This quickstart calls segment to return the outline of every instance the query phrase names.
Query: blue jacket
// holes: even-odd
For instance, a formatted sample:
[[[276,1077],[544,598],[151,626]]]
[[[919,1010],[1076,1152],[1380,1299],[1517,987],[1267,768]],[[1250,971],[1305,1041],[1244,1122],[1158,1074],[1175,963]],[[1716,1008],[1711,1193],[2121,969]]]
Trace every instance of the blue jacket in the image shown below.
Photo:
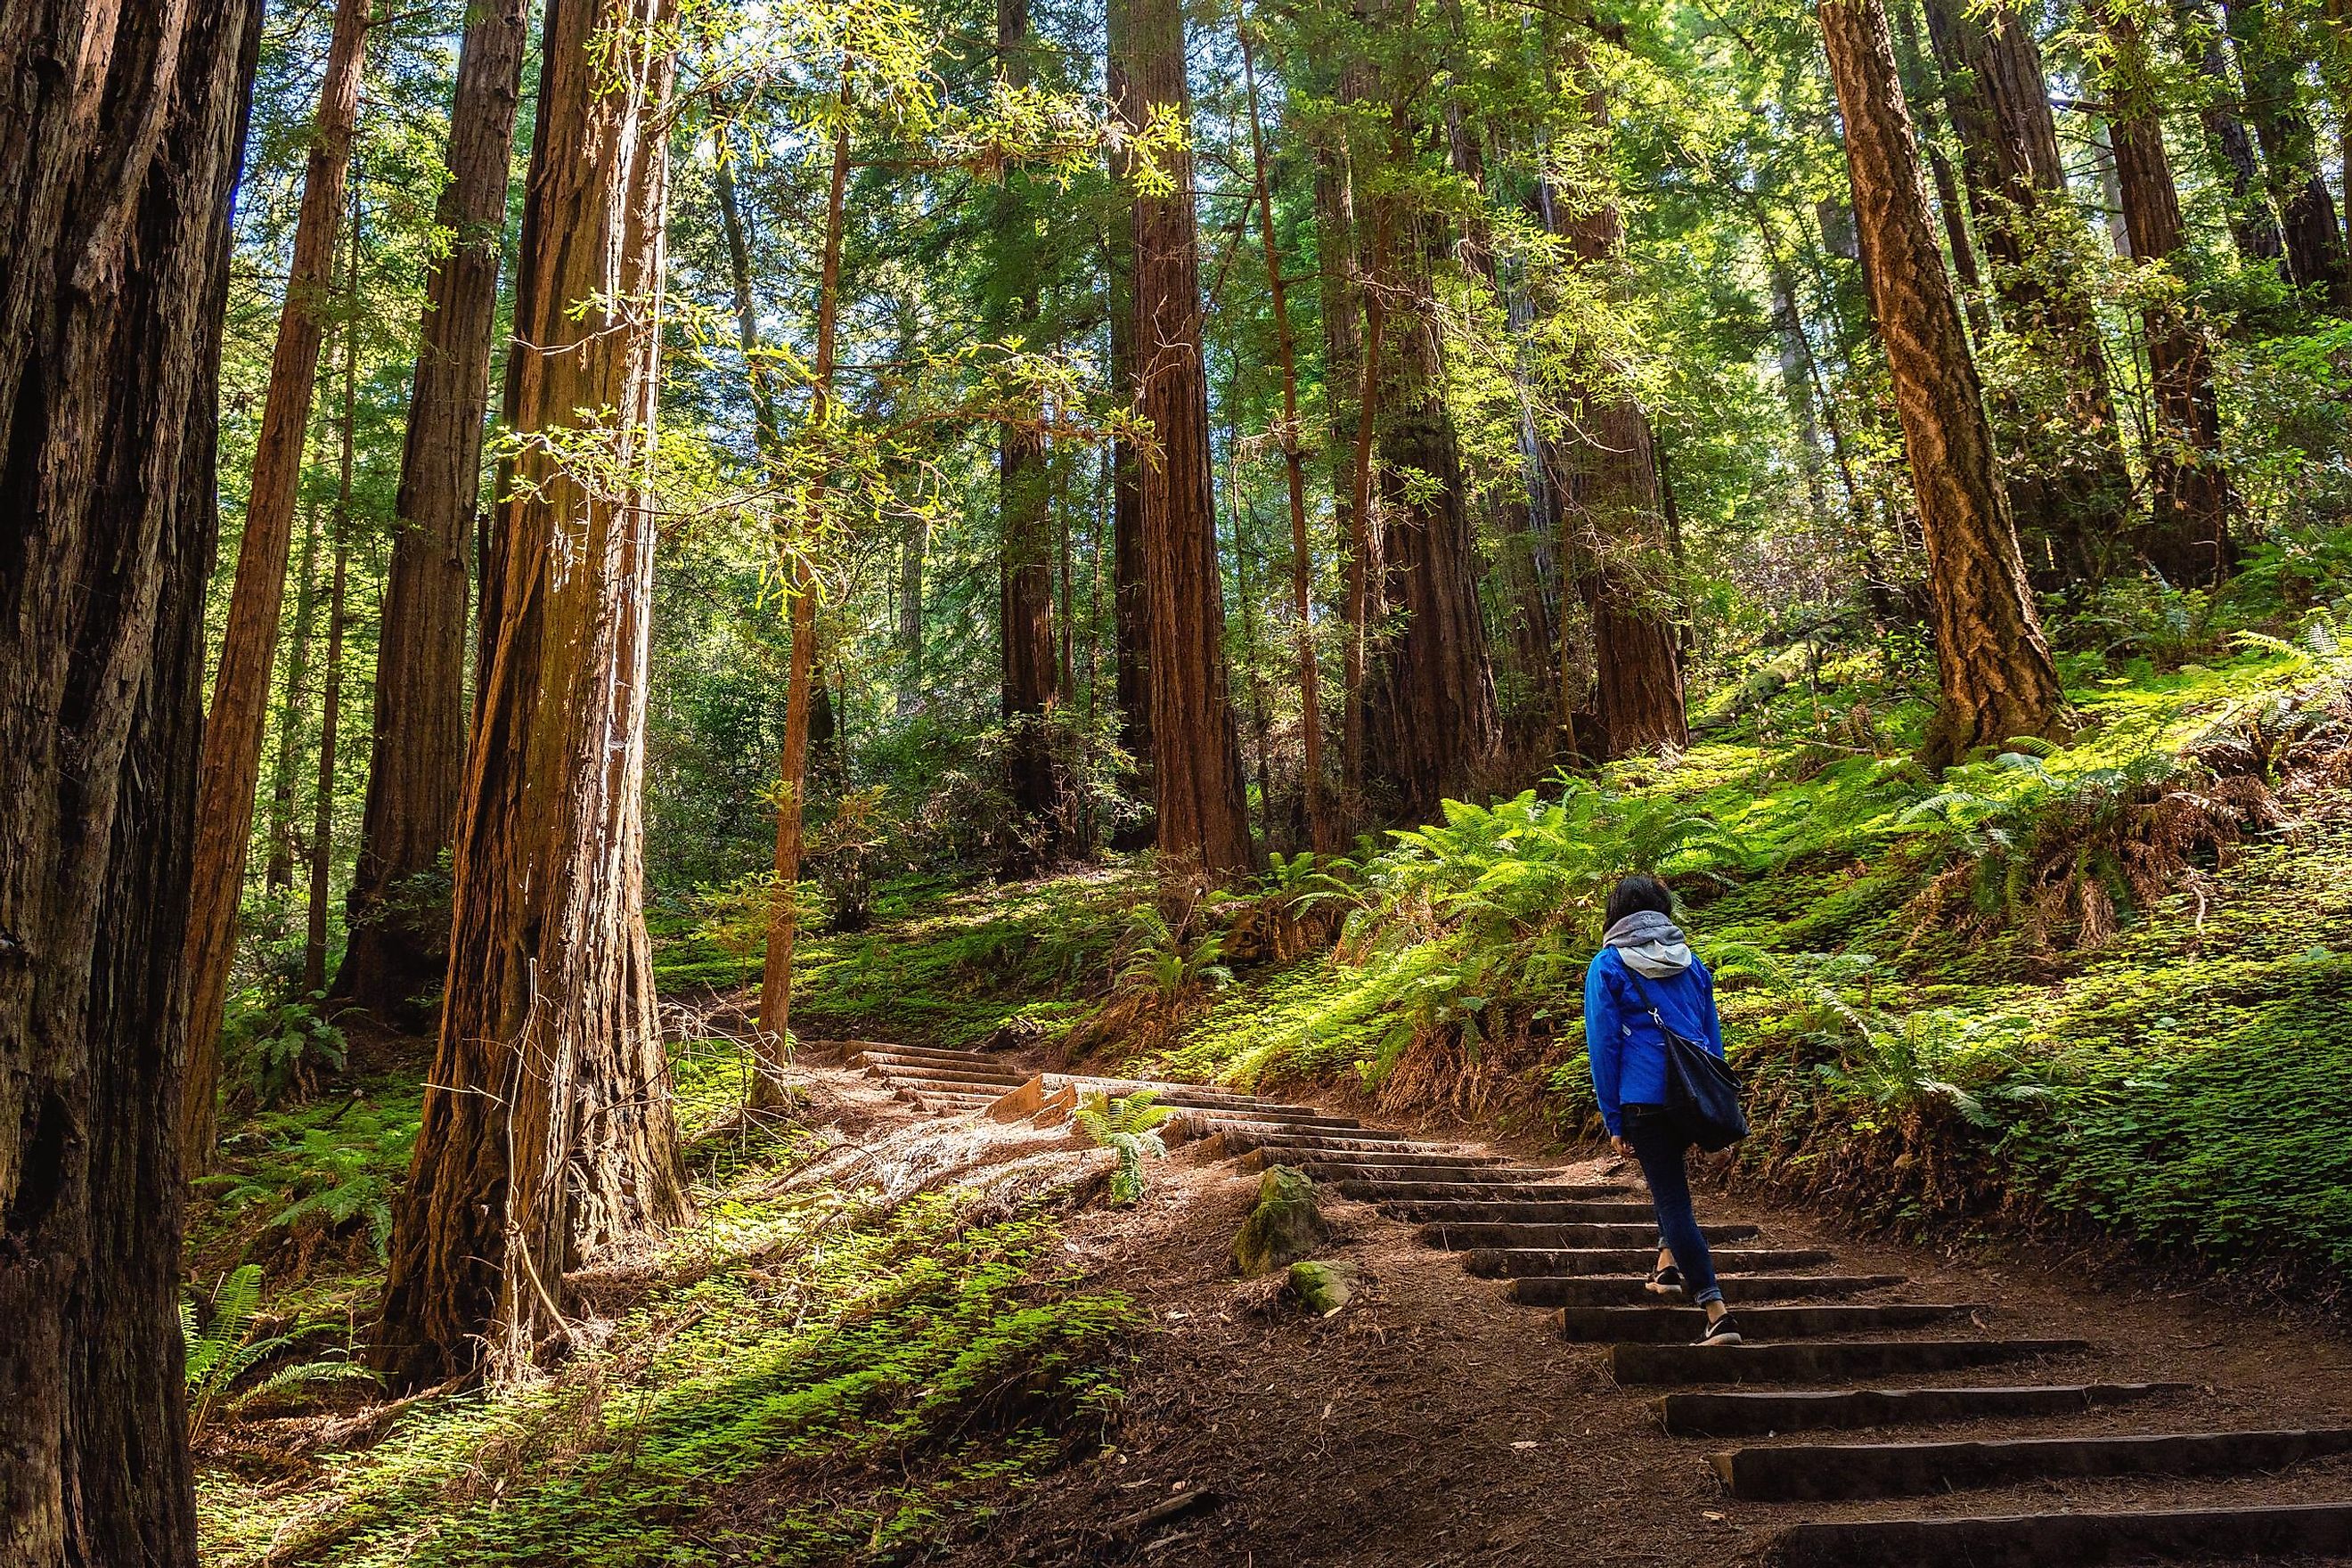
[[[1610,1135],[1622,1134],[1621,1110],[1624,1104],[1663,1104],[1665,1092],[1664,1042],[1644,1003],[1644,994],[1672,1029],[1721,1058],[1724,1051],[1711,974],[1695,955],[1688,969],[1664,980],[1632,974],[1616,948],[1603,947],[1589,965],[1585,988],[1585,1021],[1592,1083]]]

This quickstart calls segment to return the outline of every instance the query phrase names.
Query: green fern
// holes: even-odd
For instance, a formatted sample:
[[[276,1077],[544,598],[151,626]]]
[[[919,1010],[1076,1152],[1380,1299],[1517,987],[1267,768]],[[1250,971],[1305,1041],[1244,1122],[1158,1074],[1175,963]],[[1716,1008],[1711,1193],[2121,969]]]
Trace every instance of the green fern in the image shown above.
[[[1100,1092],[1085,1097],[1074,1113],[1078,1125],[1096,1145],[1112,1149],[1118,1158],[1110,1184],[1109,1198],[1113,1206],[1128,1206],[1139,1200],[1144,1190],[1144,1158],[1165,1158],[1167,1152],[1164,1141],[1157,1129],[1169,1119],[1173,1110],[1157,1103],[1159,1090],[1146,1089],[1118,1099]]]
[[[237,1387],[250,1373],[307,1335],[301,1331],[252,1338],[264,1274],[258,1264],[245,1264],[226,1276],[213,1294],[208,1319],[200,1328],[194,1303],[183,1297],[178,1310],[185,1352],[185,1378],[191,1436],[203,1433],[221,1410],[234,1410],[296,1388],[341,1381],[375,1381],[373,1372],[349,1360],[319,1360],[281,1367],[250,1387]]]

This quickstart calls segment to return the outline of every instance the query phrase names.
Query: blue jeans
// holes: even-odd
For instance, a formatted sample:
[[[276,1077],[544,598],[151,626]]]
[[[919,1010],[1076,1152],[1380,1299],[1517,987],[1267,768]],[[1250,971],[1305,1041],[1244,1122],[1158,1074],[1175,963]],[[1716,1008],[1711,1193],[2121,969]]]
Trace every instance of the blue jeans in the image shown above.
[[[1722,1299],[1709,1247],[1696,1221],[1685,1163],[1689,1142],[1665,1121],[1662,1107],[1629,1104],[1622,1108],[1621,1122],[1651,1191],[1662,1243],[1672,1254],[1691,1300],[1701,1305]]]

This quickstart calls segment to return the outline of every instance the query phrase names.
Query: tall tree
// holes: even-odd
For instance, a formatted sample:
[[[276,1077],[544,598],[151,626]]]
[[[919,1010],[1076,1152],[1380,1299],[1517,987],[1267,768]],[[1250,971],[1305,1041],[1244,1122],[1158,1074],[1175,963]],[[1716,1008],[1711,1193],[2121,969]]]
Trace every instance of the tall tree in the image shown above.
[[[2228,219],[2236,248],[2245,261],[2283,264],[2284,245],[2275,216],[2270,207],[2259,157],[2238,107],[2243,97],[2225,32],[2213,20],[2210,0],[2173,0],[2173,10],[2201,78],[2196,109],[2209,155],[2224,174],[2230,192]]]
[[[1157,450],[1139,468],[1140,571],[1148,612],[1148,659],[1158,846],[1165,858],[1213,877],[1250,869],[1258,858],[1249,830],[1239,747],[1223,652],[1224,615],[1216,538],[1191,153],[1181,145],[1165,153],[1166,189],[1139,192],[1134,198],[1134,341],[1139,354],[1137,409],[1150,424]],[[1177,0],[1119,0],[1111,8],[1113,56],[1122,60],[1147,121],[1158,115],[1190,123],[1183,9]]]
[[[1236,15],[1250,115],[1252,171],[1284,398],[1283,424],[1280,432],[1290,520],[1292,559],[1292,608],[1296,623],[1304,756],[1304,803],[1311,845],[1327,854],[1339,847],[1336,826],[1328,812],[1323,768],[1319,669],[1315,647],[1310,589],[1314,574],[1305,499],[1304,448],[1298,395],[1297,355],[1276,228],[1250,27],[1246,15]]]
[[[2155,414],[2147,458],[2154,508],[2143,553],[2176,584],[2217,583],[2231,563],[2231,521],[2237,503],[2220,454],[2220,423],[2210,347],[2204,331],[2168,279],[2143,305],[2143,325]],[[2103,1],[2093,8],[2105,36],[2105,77],[2119,197],[2132,258],[2142,267],[2165,263],[2186,254],[2187,237],[2162,132],[2158,91],[2147,43],[2129,8]]]
[[[2247,114],[2262,153],[2269,191],[2279,210],[2289,279],[2298,287],[2312,290],[2323,306],[2338,314],[2352,314],[2352,266],[2347,266],[2345,238],[2321,163],[2316,130],[2305,100],[2304,80],[2306,65],[2291,38],[2280,0],[2223,0],[2224,16],[2245,76]]]
[[[216,1141],[220,1026],[232,965],[301,466],[321,346],[332,306],[337,246],[369,24],[369,0],[338,0],[310,138],[289,272],[257,443],[242,542],[204,741],[191,910],[183,968],[189,1052],[181,1111],[188,1163],[197,1169],[208,1162]]]
[[[1581,377],[1577,439],[1555,445],[1552,462],[1562,503],[1563,548],[1592,627],[1598,755],[1612,758],[1689,743],[1678,638],[1666,584],[1674,576],[1654,435],[1646,413],[1625,385],[1619,367],[1600,365]],[[1601,298],[1623,298],[1623,222],[1613,193],[1603,187],[1586,191],[1566,217],[1547,199],[1547,219],[1564,234],[1581,268],[1601,275]],[[1586,119],[1596,132],[1606,133],[1608,108],[1597,90],[1585,99]],[[1562,713],[1575,707],[1573,693],[1562,691]]]
[[[1153,794],[1149,600],[1144,573],[1142,518],[1142,457],[1136,440],[1123,435],[1113,443],[1111,477],[1114,675],[1120,745],[1136,765],[1143,795]],[[1112,195],[1106,246],[1109,355],[1114,396],[1131,405],[1137,401],[1140,364],[1136,343],[1136,247],[1134,162],[1123,148],[1115,148],[1110,160]],[[1112,112],[1128,136],[1143,130],[1150,110],[1132,70],[1125,43],[1132,28],[1122,12],[1131,0],[1107,0],[1106,91]],[[1148,839],[1115,836],[1114,847],[1134,848]]]
[[[1886,20],[1878,0],[1822,0],[1817,9],[1838,100],[1865,270],[1887,362],[1927,547],[1941,703],[1925,749],[1929,762],[1941,765],[1977,747],[2058,729],[2063,696],[2030,595],[1999,478],[1981,387],[1929,220],[1910,120],[1900,91]]]
[[[670,0],[549,0],[542,36],[540,100],[520,255],[505,410],[519,447],[499,486],[494,552],[485,574],[487,641],[458,825],[449,985],[410,1180],[396,1210],[376,1360],[403,1385],[434,1383],[488,1359],[493,1371],[527,1367],[563,1342],[562,1272],[582,1253],[678,1218],[685,1205],[640,902],[646,682],[655,525],[650,492],[666,215]]]
[[[1060,700],[1053,604],[1053,529],[1045,440],[1040,424],[1009,419],[1000,426],[997,489],[1000,531],[1000,636],[1002,713],[1011,731],[1008,762],[1010,792],[1016,807],[1044,829],[1044,841],[1051,845],[1061,795],[1049,716]],[[1040,287],[1034,191],[1028,174],[1008,170],[997,193],[990,242],[992,302],[1000,337],[1030,338],[1038,328]],[[997,0],[997,71],[1004,86],[1016,92],[1028,88],[1033,77],[1028,0]]]
[[[229,210],[260,30],[258,0],[179,6],[86,3],[0,8],[0,184],[10,219],[0,234],[0,506],[7,519],[0,568],[0,1544],[12,1565],[192,1564],[197,1552],[176,1310],[182,1252],[177,1080],[184,1031],[173,985],[187,914],[205,658],[204,604],[216,532],[215,446],[219,349],[228,279]]]
[[[1402,306],[1395,324],[1396,350],[1377,386],[1372,413],[1380,454],[1378,510],[1387,604],[1399,625],[1378,642],[1368,725],[1369,771],[1402,820],[1426,821],[1447,795],[1463,794],[1496,762],[1502,736],[1477,586],[1476,563],[1457,437],[1445,399],[1446,370],[1435,275],[1451,250],[1444,219],[1431,210],[1394,214],[1393,284]],[[1399,203],[1403,197],[1383,194],[1374,204]]]
[[[467,9],[450,114],[446,184],[437,198],[434,223],[448,247],[429,265],[404,445],[394,539],[378,641],[366,804],[348,907],[349,940],[336,990],[382,1016],[406,1020],[415,999],[444,978],[448,927],[437,902],[419,889],[450,850],[465,764],[465,684],[468,567],[475,521],[514,128],[530,0],[477,0]]]
[[[772,868],[774,895],[763,957],[759,1042],[762,1054],[749,1098],[755,1108],[782,1105],[785,1096],[772,1052],[788,1043],[793,964],[799,922],[798,889],[803,861],[806,789],[814,714],[826,711],[825,687],[816,674],[816,584],[810,554],[824,504],[828,470],[820,448],[814,471],[780,542],[789,594],[790,636],[785,732],[779,773],[777,826]],[[845,52],[821,244],[809,429],[817,442],[826,440],[832,421],[851,144],[851,60]]]
[[[2007,3],[1981,11],[1963,0],[1927,0],[1926,15],[1960,146],[1962,172],[2006,327],[2055,385],[2054,398],[2011,395],[2002,404],[2015,455],[2009,468],[2008,491],[2018,526],[2034,541],[2036,566],[2055,584],[2100,575],[2112,565],[2125,537],[2131,489],[2095,308],[2084,278],[2087,235],[2069,202],[2040,47],[2024,15]]]
[[[301,984],[305,995],[323,990],[329,932],[328,895],[333,856],[333,834],[349,564],[351,517],[356,449],[362,205],[359,184],[353,182],[347,237],[348,260],[341,334],[342,369],[337,490],[332,518],[331,585],[327,598],[327,646],[321,678],[320,743],[312,823],[308,847],[308,886]]]

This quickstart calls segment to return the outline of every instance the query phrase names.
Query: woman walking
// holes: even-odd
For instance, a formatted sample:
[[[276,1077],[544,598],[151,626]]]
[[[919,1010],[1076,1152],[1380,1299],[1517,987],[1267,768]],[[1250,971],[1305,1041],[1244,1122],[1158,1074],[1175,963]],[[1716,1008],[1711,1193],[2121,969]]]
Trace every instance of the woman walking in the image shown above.
[[[1741,1337],[1723,1301],[1708,1246],[1695,1219],[1685,1164],[1691,1141],[1666,1114],[1666,1029],[1721,1058],[1724,1050],[1711,974],[1691,951],[1671,916],[1671,898],[1665,886],[1654,877],[1638,874],[1620,879],[1607,900],[1604,943],[1588,968],[1585,990],[1586,1030],[1593,1086],[1613,1147],[1638,1161],[1652,1195],[1663,1245],[1646,1287],[1653,1293],[1699,1303],[1707,1316],[1700,1344],[1738,1344]]]

